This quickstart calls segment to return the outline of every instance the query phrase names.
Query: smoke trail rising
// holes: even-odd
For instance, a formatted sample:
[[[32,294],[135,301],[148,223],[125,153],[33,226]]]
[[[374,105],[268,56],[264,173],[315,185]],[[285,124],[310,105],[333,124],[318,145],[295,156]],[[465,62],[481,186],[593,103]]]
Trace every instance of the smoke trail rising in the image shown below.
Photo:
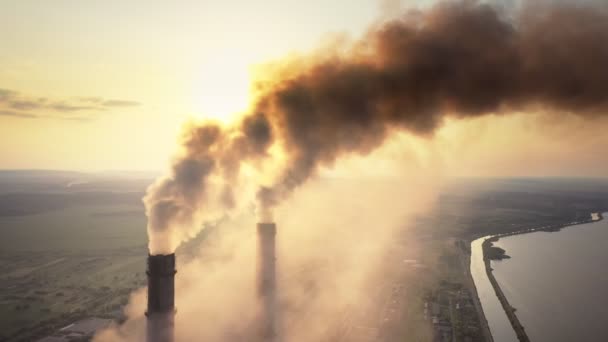
[[[171,174],[150,187],[144,200],[147,210],[151,253],[170,253],[182,242],[197,233],[204,221],[219,217],[227,210],[247,205],[249,185],[259,186],[258,205],[264,221],[270,221],[272,208],[299,186],[314,176],[320,167],[330,166],[339,158],[352,154],[364,155],[379,147],[393,133],[403,131],[422,136],[431,136],[447,117],[465,118],[522,111],[545,111],[553,113],[556,121],[564,113],[573,113],[589,119],[606,115],[608,106],[605,86],[608,82],[608,4],[604,2],[575,4],[564,2],[525,3],[521,12],[513,13],[478,1],[451,1],[441,3],[425,11],[409,12],[396,19],[377,24],[360,40],[278,67],[259,83],[256,99],[249,114],[228,128],[210,123],[189,126],[182,139],[183,152],[173,163]]]

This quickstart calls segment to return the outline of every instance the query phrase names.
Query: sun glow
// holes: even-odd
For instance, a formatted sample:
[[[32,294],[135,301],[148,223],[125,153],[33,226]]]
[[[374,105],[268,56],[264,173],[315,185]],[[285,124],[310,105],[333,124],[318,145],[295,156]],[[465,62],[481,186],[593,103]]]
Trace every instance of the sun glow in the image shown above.
[[[237,52],[228,52],[216,55],[204,61],[198,73],[198,79],[195,81],[193,95],[194,108],[197,116],[207,119],[214,119],[226,123],[233,120],[247,109],[251,101],[250,94],[250,78],[249,65],[252,63]]]

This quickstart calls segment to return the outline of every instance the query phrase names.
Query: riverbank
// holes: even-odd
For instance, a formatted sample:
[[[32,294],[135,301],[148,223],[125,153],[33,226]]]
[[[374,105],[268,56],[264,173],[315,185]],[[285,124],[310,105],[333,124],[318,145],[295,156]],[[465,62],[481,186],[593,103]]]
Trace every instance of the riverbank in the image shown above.
[[[476,286],[470,269],[471,261],[471,252],[467,253],[463,253],[465,260],[465,265],[470,265],[466,270],[467,286],[472,295],[472,299],[479,318],[484,337],[487,342],[494,342],[494,340],[486,317],[484,313]],[[472,244],[469,242],[469,246]]]
[[[499,238],[517,235],[526,234],[534,232],[557,232],[564,228],[585,224],[589,223],[598,222],[604,219],[603,214],[600,212],[598,213],[591,213],[591,218],[586,220],[580,221],[571,222],[562,224],[546,226],[541,227],[537,228],[530,228],[506,233],[502,233],[489,236],[486,237],[494,241],[498,241]],[[598,219],[593,219],[594,215],[595,214]]]
[[[507,299],[495,278],[492,272],[490,261],[492,260],[488,256],[488,251],[491,247],[493,242],[499,239],[493,237],[485,240],[482,245],[483,254],[486,272],[489,280],[510,322],[520,342],[530,342],[529,338],[526,333],[524,328],[515,313],[515,309],[509,303]]]
[[[502,237],[511,236],[543,231],[546,232],[554,232],[559,231],[564,228],[579,225],[598,222],[604,219],[602,213],[601,213],[592,213],[590,219],[586,220],[573,222],[557,225],[525,229],[507,233],[498,234],[486,237],[482,244],[483,257],[487,276],[502,306],[504,311],[508,318],[517,336],[518,340],[523,342],[530,341],[523,326],[515,313],[516,309],[511,306],[495,278],[492,272],[491,263],[488,252],[492,246],[492,243],[497,241]]]

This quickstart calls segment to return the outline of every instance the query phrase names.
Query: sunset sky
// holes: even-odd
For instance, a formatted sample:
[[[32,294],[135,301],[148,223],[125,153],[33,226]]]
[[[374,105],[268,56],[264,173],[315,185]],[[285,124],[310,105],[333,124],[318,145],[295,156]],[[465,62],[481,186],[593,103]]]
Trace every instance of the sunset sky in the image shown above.
[[[391,15],[398,6],[396,1],[337,0],[333,1],[208,1],[44,1],[0,1],[0,169],[159,170],[165,168],[176,146],[175,140],[181,124],[190,118],[200,119],[210,117],[228,121],[231,115],[247,108],[251,67],[296,52],[307,52],[322,44],[329,34],[345,33],[356,38],[381,16]],[[456,166],[460,175],[601,175],[608,158],[595,154],[605,146],[606,140],[600,135],[583,144],[572,146],[567,138],[561,142],[567,146],[551,145],[563,133],[559,127],[538,138],[535,121],[489,117],[476,123],[457,123],[438,133],[439,137],[427,150],[439,150],[448,165],[453,165],[456,154],[469,162]],[[467,128],[474,127],[482,145],[462,148],[463,143],[473,139]],[[529,170],[514,170],[511,164],[497,167],[494,159],[503,158],[505,163],[527,163]],[[428,1],[408,1],[409,6],[426,6]],[[491,133],[497,130],[505,134],[501,137]],[[466,169],[475,164],[476,173]]]
[[[4,107],[0,109],[0,168],[135,169],[161,169],[175,146],[174,139],[180,125],[187,117],[223,117],[246,106],[248,87],[248,65],[283,56],[291,51],[311,49],[327,32],[351,32],[356,35],[378,16],[381,7],[372,1],[266,1],[256,4],[250,1],[183,1],[175,2],[153,1],[0,1],[0,89],[17,92],[22,101],[40,98],[76,105],[76,98],[100,97],[104,99],[138,102],[132,106],[116,106],[102,110],[59,111],[46,108],[19,110]]]

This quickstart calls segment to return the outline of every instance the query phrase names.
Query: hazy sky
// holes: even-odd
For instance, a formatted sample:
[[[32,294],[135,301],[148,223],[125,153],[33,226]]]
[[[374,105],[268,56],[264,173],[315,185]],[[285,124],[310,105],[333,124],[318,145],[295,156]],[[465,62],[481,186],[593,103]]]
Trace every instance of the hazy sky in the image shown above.
[[[181,124],[189,118],[217,117],[226,120],[230,114],[246,108],[250,66],[284,56],[295,51],[306,52],[321,44],[328,34],[343,32],[356,37],[382,15],[393,14],[399,2],[366,0],[304,1],[287,0],[279,1],[139,1],[0,0],[0,156],[0,168],[27,168],[93,170],[162,170],[176,147],[175,138]],[[571,171],[565,174],[597,174],[597,162]],[[562,163],[574,162],[566,157],[544,152],[538,155],[552,156]],[[501,141],[508,145],[509,131],[504,131],[504,137],[490,146],[496,146]],[[408,1],[409,6],[423,6],[432,1]],[[471,161],[477,155],[467,149]],[[494,135],[487,133],[484,138],[492,140]],[[544,174],[542,167],[533,174]],[[514,160],[526,159],[518,154]]]
[[[357,0],[317,1],[141,1],[1,0],[0,8],[0,89],[15,91],[21,101],[43,98],[75,107],[80,107],[79,97],[98,97],[108,100],[136,101],[139,105],[114,107],[103,110],[58,111],[49,106],[17,110],[4,108],[0,114],[0,168],[137,169],[161,169],[174,148],[175,135],[179,126],[187,117],[220,116],[241,109],[246,105],[248,85],[248,65],[280,57],[294,50],[305,51],[313,47],[329,32],[348,32],[359,34],[378,16],[382,7],[374,1]]]

